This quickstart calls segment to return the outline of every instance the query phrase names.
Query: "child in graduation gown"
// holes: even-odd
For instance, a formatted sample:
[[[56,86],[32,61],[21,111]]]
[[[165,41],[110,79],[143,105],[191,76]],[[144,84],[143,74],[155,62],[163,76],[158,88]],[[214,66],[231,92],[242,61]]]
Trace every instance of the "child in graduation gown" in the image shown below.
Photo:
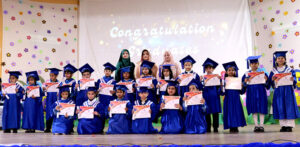
[[[68,64],[65,66],[64,67],[64,78],[59,85],[60,86],[67,85],[71,86],[70,98],[74,101],[76,100],[76,87],[75,89],[76,83],[76,79],[75,81],[72,77],[73,75],[78,69],[73,66],[74,65]]]
[[[139,91],[138,92],[140,99],[135,101],[134,104],[134,106],[145,105],[150,106],[150,108],[151,118],[138,118],[132,121],[132,132],[136,134],[150,134],[157,133],[158,131],[158,130],[154,128],[152,124],[152,120],[156,117],[157,111],[157,106],[152,101],[147,98],[149,94],[148,91],[148,87],[139,87]]]
[[[132,103],[134,103],[135,99],[136,101],[135,85],[135,81],[132,79],[130,79],[130,73],[131,67],[125,67],[120,69],[121,71],[121,81],[119,82],[132,82],[132,90],[130,90],[128,89],[125,95],[125,99],[129,100]]]
[[[82,89],[81,86],[82,86],[80,82],[80,81],[79,79],[78,84],[76,84],[77,93],[76,100],[76,104],[77,106],[81,106],[87,99],[88,101],[87,94],[87,89]],[[83,65],[80,69],[79,67],[79,70],[82,74],[82,79],[89,79],[91,78],[91,74],[95,71],[94,70],[89,64],[87,64]]]
[[[224,97],[223,110],[223,115],[224,129],[230,129],[230,133],[235,133],[239,132],[238,127],[241,127],[246,126],[246,123],[244,114],[240,97],[240,95],[244,93],[244,91],[242,90],[237,90],[225,89]],[[233,61],[231,62],[230,62],[223,64],[223,66],[226,71],[225,78],[228,77],[238,77],[238,68],[235,62]],[[224,85],[225,87],[226,85],[226,81]]]
[[[296,86],[296,82],[294,78],[295,77],[293,69],[292,69],[286,65],[286,55],[287,51],[278,51],[274,53],[273,58],[273,69],[271,72],[268,81],[270,87],[271,85],[274,89],[273,100],[273,115],[274,119],[279,119],[279,122],[281,127],[280,132],[292,132],[292,128],[295,127],[295,119],[300,118],[300,114],[297,105],[295,96],[294,89]],[[280,86],[276,86],[276,81],[277,77],[273,75],[280,74],[281,73],[292,73],[292,76],[290,80],[293,81],[293,85]]]
[[[99,101],[96,97],[97,92],[97,88],[95,87],[90,87],[86,90],[88,90],[87,94],[88,98],[88,100],[83,103],[83,106],[89,107],[93,107],[94,109],[94,118],[89,119],[87,118],[80,118],[78,121],[78,125],[77,130],[78,134],[98,134],[103,133],[103,131],[105,123],[105,108]],[[77,110],[76,114],[80,113],[78,109]]]
[[[258,59],[262,56],[251,56],[247,58],[247,68],[251,67],[251,70],[247,71],[242,78],[242,80],[243,84],[246,89],[246,104],[248,115],[252,114],[255,125],[254,132],[264,132],[264,126],[263,128],[264,122],[264,115],[266,115],[268,110],[268,100],[266,88],[267,88],[267,84],[249,84],[249,82],[253,79],[247,74],[255,72],[263,72],[262,70],[258,68],[259,64]],[[258,125],[258,114],[260,118],[260,125]],[[264,73],[266,82],[268,78],[266,72],[265,75]]]
[[[161,118],[161,122],[162,126],[160,132],[160,134],[176,134],[183,133],[184,127],[184,118],[182,113],[183,109],[181,105],[183,103],[181,102],[177,105],[174,106],[179,109],[162,109],[165,107],[165,103],[163,99],[161,98],[160,104]],[[178,83],[175,81],[167,81],[168,83],[166,91],[165,96],[179,96],[178,87]]]
[[[39,88],[40,96],[38,97],[33,97],[35,96],[29,97],[28,98],[27,91],[28,90],[26,87],[26,94],[24,103],[23,112],[22,128],[26,130],[25,133],[35,133],[35,130],[39,130],[44,131],[44,115],[42,101],[43,93],[41,88]],[[37,83],[38,80],[39,82],[39,79],[37,71],[32,71],[26,73],[28,84],[28,86],[39,86]]]
[[[206,111],[207,107],[203,98],[202,100],[201,98],[200,103],[203,103],[199,105],[192,105],[186,106],[188,105],[184,104],[184,108],[186,112],[185,122],[185,126],[184,133],[189,134],[202,134],[206,133],[207,128],[206,119]],[[195,92],[199,91],[198,85],[196,81],[194,80],[193,80],[188,84],[189,92]],[[187,100],[186,96],[184,96],[183,101],[185,101]]]
[[[124,97],[127,90],[128,90],[126,86],[122,85],[116,85],[116,93],[117,99],[113,100],[114,101],[125,101],[127,102],[125,110],[126,112],[126,114],[111,114],[110,118],[108,123],[109,125],[108,129],[107,134],[130,134],[131,132],[131,122],[132,116],[131,112],[132,108],[132,104],[127,100],[124,100]],[[111,109],[110,106],[109,108],[108,106],[108,113]]]
[[[58,91],[54,92],[55,91],[47,91],[47,89],[46,85],[43,85],[43,91],[45,92],[46,98],[46,130],[43,132],[48,133],[52,132],[51,131],[51,128],[53,120],[52,114],[53,110],[52,111],[52,106],[58,99]],[[58,82],[57,77],[59,73],[62,70],[60,70],[56,68],[48,68],[49,71],[50,69],[50,80],[48,80],[44,83],[59,83],[59,80]]]
[[[218,132],[219,122],[219,113],[223,112],[222,111],[220,98],[221,90],[222,90],[220,85],[216,86],[205,86],[205,81],[206,79],[204,77],[203,99],[204,98],[207,105],[206,117],[207,127],[207,132],[211,132],[211,116],[212,114],[213,122],[213,126],[214,132]],[[209,58],[207,58],[203,64],[203,72],[207,74],[208,75],[212,75],[213,73],[213,72],[218,65],[218,63]],[[221,82],[221,77],[219,76],[218,77],[220,80],[220,84]]]
[[[60,115],[58,114],[60,110],[60,104],[63,103],[71,104],[75,104],[73,100],[69,97],[70,95],[70,90],[71,86],[69,85],[66,85],[58,87],[59,89],[60,95],[60,99],[55,102],[52,106],[53,116],[54,119],[52,127],[52,133],[61,135],[62,134],[70,134],[73,128],[73,126],[74,116],[68,116],[68,114]]]
[[[16,92],[15,94],[9,93],[3,93],[4,104],[2,118],[2,128],[4,131],[4,133],[10,133],[12,129],[13,131],[13,133],[17,133],[17,131],[20,127],[21,119],[21,105],[20,101],[23,97],[24,93],[24,91],[23,87],[19,84],[17,82],[20,75],[23,75],[18,71],[9,71],[9,83],[16,84]]]
[[[116,82],[112,76],[111,76],[112,74],[116,69],[117,68],[110,63],[108,62],[103,65],[105,68],[104,67],[104,72],[105,76],[104,76],[97,81],[97,86],[98,86],[100,90],[99,99],[102,104],[106,107],[108,107],[108,106],[110,102],[111,101],[115,99],[115,95],[114,97],[115,91],[111,90],[110,93],[111,94],[101,94],[101,83],[103,83],[111,85],[115,85],[116,83]]]
[[[148,99],[154,103],[154,104],[158,104],[158,100],[156,96],[156,90],[157,80],[156,78],[152,76],[152,69],[151,71],[152,67],[156,64],[155,63],[148,61],[143,61],[141,65],[141,78],[152,78],[152,83],[148,89],[148,95],[147,99]],[[138,94],[137,95],[137,100],[141,99],[140,98]],[[136,87],[142,86],[137,84],[136,83]]]
[[[175,65],[169,64],[165,64],[161,66],[162,68],[161,70],[160,68],[159,75],[161,80],[175,81],[174,77],[173,79],[173,74],[171,68],[172,66],[176,66]],[[160,100],[163,94],[164,96],[166,92],[166,89],[161,89],[162,85],[162,84],[160,81],[159,84],[157,86],[159,92],[159,96]]]
[[[194,76],[195,83],[196,83],[199,90],[202,90],[203,89],[203,85],[202,85],[200,76],[195,72],[192,69],[194,63],[195,65],[196,61],[189,55],[180,60],[182,68],[183,69],[185,69],[185,71],[179,75],[180,76],[180,75],[185,74],[193,74]],[[184,86],[180,86],[180,96],[183,97],[184,97],[184,93],[189,91],[189,89],[188,85]],[[180,84],[181,82],[181,81],[180,77],[179,77],[177,79],[177,80]]]

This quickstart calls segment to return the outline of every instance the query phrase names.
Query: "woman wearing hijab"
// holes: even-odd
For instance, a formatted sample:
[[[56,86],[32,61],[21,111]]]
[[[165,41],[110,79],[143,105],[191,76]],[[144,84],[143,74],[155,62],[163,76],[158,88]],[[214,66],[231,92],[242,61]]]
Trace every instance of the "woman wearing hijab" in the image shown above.
[[[146,49],[145,49],[142,51],[141,60],[136,63],[137,65],[135,69],[135,76],[136,78],[140,78],[141,76],[140,71],[141,73],[140,68],[140,67],[143,61],[151,61],[151,57],[150,52]],[[156,64],[152,67],[151,72],[152,70],[152,76],[154,77],[158,76],[157,75],[158,68]]]
[[[116,82],[119,82],[121,79],[121,71],[120,69],[125,67],[129,67],[130,65],[130,79],[135,79],[134,74],[135,65],[134,63],[130,61],[130,55],[128,50],[127,49],[123,49],[120,55],[118,62],[116,66],[115,78]]]
[[[170,51],[165,51],[164,55],[164,59],[162,63],[159,67],[159,73],[162,73],[162,66],[165,65],[172,65],[171,68],[173,74],[173,78],[175,78],[176,79],[181,72],[181,68],[178,65],[174,60],[172,55]],[[159,76],[161,76],[160,74]]]

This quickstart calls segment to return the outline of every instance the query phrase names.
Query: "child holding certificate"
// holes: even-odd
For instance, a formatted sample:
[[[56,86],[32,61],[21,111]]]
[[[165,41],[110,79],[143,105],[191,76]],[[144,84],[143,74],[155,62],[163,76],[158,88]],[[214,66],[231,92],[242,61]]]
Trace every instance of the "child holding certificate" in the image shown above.
[[[41,88],[37,83],[38,80],[39,82],[39,77],[37,71],[26,72],[28,86],[26,88],[26,94],[24,103],[23,112],[22,128],[26,130],[25,133],[35,133],[35,130],[39,130],[44,131],[44,115],[42,101],[43,93]]]
[[[220,100],[221,88],[221,78],[219,75],[215,74],[213,74],[214,69],[218,66],[218,63],[209,58],[207,58],[203,64],[203,72],[207,74],[205,75],[204,76],[204,83],[203,96],[205,100],[208,107],[206,112],[207,132],[211,132],[211,116],[212,114],[213,122],[213,126],[214,132],[218,132],[219,122],[219,113],[221,113],[221,104]]]
[[[136,100],[135,87],[135,83],[134,79],[130,79],[130,72],[132,68],[129,66],[127,67],[121,68],[121,81],[118,83],[117,84],[121,85],[125,85],[128,89],[125,95],[125,99],[129,100],[132,104]]]
[[[112,89],[115,87],[110,87],[108,86],[113,86],[117,83],[116,82],[112,76],[111,76],[112,74],[116,69],[117,68],[110,63],[108,62],[103,65],[105,68],[104,67],[104,72],[105,76],[104,76],[97,81],[97,85],[95,86],[99,86],[100,93],[99,96],[99,100],[105,107],[109,107],[108,106],[110,102],[111,101],[115,99],[114,95],[115,91]]]
[[[176,134],[183,133],[184,125],[184,119],[182,114],[182,110],[183,110],[181,105],[180,98],[177,88],[178,88],[178,83],[175,81],[168,81],[167,89],[165,94],[163,95],[161,99],[160,110],[162,114],[161,115],[161,122],[162,126],[160,132],[162,134]],[[170,108],[170,105],[174,105],[172,106]]]
[[[77,81],[72,78],[73,75],[78,69],[73,66],[74,65],[68,64],[65,66],[64,67],[64,74],[63,72],[64,78],[59,85],[60,86],[67,85],[71,86],[70,98],[74,101],[76,100],[76,88],[75,90],[76,82]]]
[[[240,93],[241,94],[245,93],[241,90],[242,83],[240,80],[236,80],[238,76],[238,68],[235,62],[234,61],[223,64],[223,66],[226,72],[225,77],[225,83],[224,81],[225,90],[223,108],[223,115],[224,129],[230,129],[230,133],[237,133],[239,132],[238,127],[241,127],[246,126],[246,123],[244,114],[240,97]],[[228,80],[227,82],[227,78],[229,79],[233,79],[232,81]]]
[[[46,98],[46,130],[43,132],[48,133],[52,132],[51,131],[51,128],[53,120],[53,117],[51,117],[53,111],[51,107],[58,99],[58,91],[57,87],[59,83],[60,82],[56,79],[60,71],[62,71],[56,68],[48,68],[49,71],[50,69],[50,80],[47,80],[43,85],[43,91],[45,92]]]
[[[267,92],[266,90],[267,86],[266,82],[268,78],[267,79],[267,74],[258,68],[259,67],[259,63],[258,59],[262,56],[251,56],[247,58],[247,68],[249,68],[249,64],[251,69],[251,70],[247,71],[244,75],[242,79],[243,84],[246,89],[246,104],[248,115],[252,114],[255,125],[254,132],[264,132],[264,126],[263,128],[264,122],[264,115],[268,113],[268,107]],[[259,116],[260,123],[258,126],[258,114]]]
[[[16,131],[20,128],[21,118],[21,105],[20,101],[23,97],[24,93],[24,90],[22,86],[17,83],[19,76],[22,75],[19,71],[9,71],[9,83],[3,83],[2,87],[2,91],[4,102],[2,121],[2,128],[4,131],[4,133],[10,133],[12,129],[14,134],[18,132]]]
[[[53,119],[52,133],[56,135],[69,134],[70,134],[73,128],[73,125],[75,105],[74,101],[70,98],[70,92],[71,86],[69,85],[66,85],[58,87],[60,95],[60,99],[55,102],[52,106],[53,116],[54,120]],[[70,111],[68,111],[64,112],[64,109],[68,109],[69,108],[64,108],[64,105],[69,105],[70,109]]]
[[[151,134],[159,132],[156,130],[158,129],[153,128],[152,123],[152,121],[155,117],[157,113],[157,107],[152,101],[147,98],[148,96],[148,87],[140,87],[138,93],[140,97],[140,99],[135,101],[134,104],[132,112],[133,116],[132,127],[132,132],[136,134]],[[148,107],[143,107],[146,106]]]
[[[197,73],[192,70],[193,64],[194,64],[197,62],[189,55],[180,60],[182,68],[183,69],[185,69],[185,72],[181,73],[177,79],[177,80],[180,84],[180,96],[183,97],[184,97],[184,93],[189,91],[189,87],[188,86],[193,79],[194,79],[196,83],[199,90],[201,90],[203,89],[203,85],[202,85],[200,77]]]
[[[280,132],[292,132],[292,128],[295,127],[295,119],[299,118],[300,114],[297,105],[294,90],[296,82],[294,79],[294,73],[293,69],[287,66],[286,63],[286,55],[287,51],[278,51],[274,53],[273,58],[273,69],[271,72],[268,81],[270,87],[271,85],[274,89],[273,100],[273,115],[274,119],[279,119],[279,122],[281,127]]]
[[[192,97],[187,95],[187,93],[191,93],[191,95],[193,95],[202,91],[199,91],[198,85],[195,80],[192,80],[188,86],[189,90],[189,92],[186,92],[184,97],[183,100],[184,102],[185,100],[185,109],[186,113],[185,124],[185,131],[183,131],[187,134],[202,134],[206,133],[207,127],[205,116],[206,114],[206,109],[207,107],[203,98],[197,100],[199,101],[196,103],[187,104],[190,98],[191,100],[192,98]]]
[[[169,64],[165,64],[163,65],[162,66],[162,70],[161,68],[159,72],[160,80],[159,79],[157,87],[159,90],[159,98],[160,98],[165,94],[167,89],[166,88],[168,84],[169,83],[165,81],[175,81],[174,77],[173,79],[173,74],[171,68],[171,67],[175,65]]]
[[[137,78],[136,87],[148,87],[148,96],[147,98],[151,101],[156,104],[158,104],[158,101],[156,96],[156,92],[157,80],[156,78],[152,76],[152,68],[155,64],[155,63],[148,61],[143,61],[141,65],[141,77],[142,78],[138,79]],[[139,94],[137,94],[137,100],[139,100]]]
[[[95,80],[94,82],[92,78],[91,80],[91,75],[94,71],[94,70],[89,64],[85,64],[80,68],[79,69],[82,75],[82,79],[78,81],[78,84],[76,84],[77,93],[76,100],[76,104],[77,106],[81,106],[82,105],[84,101],[88,100],[87,95],[87,88],[90,86],[95,86]]]
[[[105,122],[105,107],[100,103],[96,97],[97,92],[97,88],[95,87],[90,87],[87,89],[88,93],[87,91],[88,100],[83,103],[83,106],[80,106],[77,110],[76,112],[78,116],[78,125],[77,130],[78,134],[98,134],[103,133],[104,126]]]
[[[110,102],[110,107],[108,107],[108,111],[110,115],[108,131],[107,130],[107,134],[130,134],[131,132],[131,122],[132,118],[131,115],[132,105],[128,100],[124,100],[124,97],[127,90],[128,90],[126,86],[122,85],[117,85],[115,89],[116,89],[116,93],[117,99],[114,100]]]

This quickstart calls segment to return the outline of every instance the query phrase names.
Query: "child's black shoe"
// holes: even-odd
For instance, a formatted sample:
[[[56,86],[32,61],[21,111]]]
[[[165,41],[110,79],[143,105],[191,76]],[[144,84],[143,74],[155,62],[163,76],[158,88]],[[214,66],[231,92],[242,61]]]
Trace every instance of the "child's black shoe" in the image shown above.
[[[18,133],[18,130],[17,129],[13,129],[13,133]]]
[[[10,129],[6,129],[5,131],[4,129],[4,133],[11,133],[11,130]]]

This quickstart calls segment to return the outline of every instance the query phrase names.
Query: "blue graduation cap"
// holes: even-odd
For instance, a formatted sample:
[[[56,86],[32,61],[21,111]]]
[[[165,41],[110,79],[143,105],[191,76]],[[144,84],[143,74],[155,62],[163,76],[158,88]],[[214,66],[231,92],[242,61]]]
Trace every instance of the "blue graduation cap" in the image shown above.
[[[94,71],[94,70],[88,63],[79,68],[79,70],[81,73],[88,72],[93,73]]]
[[[29,72],[26,73],[27,80],[30,76],[31,77],[35,78],[36,81],[40,81],[39,80],[38,72],[36,71],[31,71]]]
[[[275,65],[276,60],[278,57],[282,57],[286,58],[286,53],[289,51],[277,51],[273,53],[273,67],[275,67],[276,63]]]
[[[210,66],[214,68],[215,69],[218,65],[218,63],[213,60],[209,58],[207,58],[204,62],[202,66],[203,66],[203,73],[205,73],[205,68],[208,66]]]
[[[249,68],[249,65],[252,63],[258,63],[259,62],[258,59],[262,56],[260,55],[258,56],[249,56],[247,59],[247,68]]]
[[[233,67],[234,68],[236,72],[236,76],[238,77],[238,69],[239,71],[238,67],[234,61],[231,62],[225,63],[224,62],[223,66],[226,71],[229,69],[227,68]]]
[[[70,92],[70,87],[72,86],[68,85],[63,85],[58,87],[56,88],[58,88],[60,93],[63,92],[68,91],[66,92]]]
[[[124,85],[116,85],[115,89],[117,90],[121,90],[125,92],[129,89]]]
[[[139,89],[138,93],[148,92],[148,87],[144,86],[140,86],[142,87],[139,87]]]
[[[9,71],[8,74],[9,72],[10,76],[14,76],[18,79],[21,74],[22,76],[21,72],[17,71]]]
[[[162,71],[165,69],[169,69],[171,72],[171,66],[175,66],[172,64],[166,64],[159,66],[161,67],[159,71],[159,77],[163,76],[162,75]]]
[[[98,89],[94,86],[90,87],[89,88],[88,86],[87,91],[92,91],[96,92],[97,90]]]
[[[180,60],[182,68],[183,70],[184,68],[184,63],[188,62],[192,62],[190,63],[194,64],[197,62],[189,55],[187,55],[187,56]]]
[[[170,80],[165,81],[168,83],[168,86],[175,86],[175,88],[178,84],[178,82],[176,81]]]
[[[147,61],[143,61],[141,65],[142,68],[144,68],[144,67],[149,69],[153,69],[151,68],[156,64],[153,62]]]
[[[112,71],[112,73],[115,69],[116,71],[116,67],[110,63],[108,62],[103,65],[105,68],[106,69],[108,69]]]
[[[75,73],[78,69],[73,66],[74,65],[68,64],[65,66],[64,67],[64,72],[68,71],[72,73]]]
[[[62,70],[55,68],[48,68],[49,71],[50,69],[50,73],[52,73],[56,75],[58,75],[61,70],[62,72]]]
[[[192,85],[195,85],[197,89],[199,89],[198,85],[195,79],[193,79],[193,81],[192,79],[188,85],[188,87]]]

